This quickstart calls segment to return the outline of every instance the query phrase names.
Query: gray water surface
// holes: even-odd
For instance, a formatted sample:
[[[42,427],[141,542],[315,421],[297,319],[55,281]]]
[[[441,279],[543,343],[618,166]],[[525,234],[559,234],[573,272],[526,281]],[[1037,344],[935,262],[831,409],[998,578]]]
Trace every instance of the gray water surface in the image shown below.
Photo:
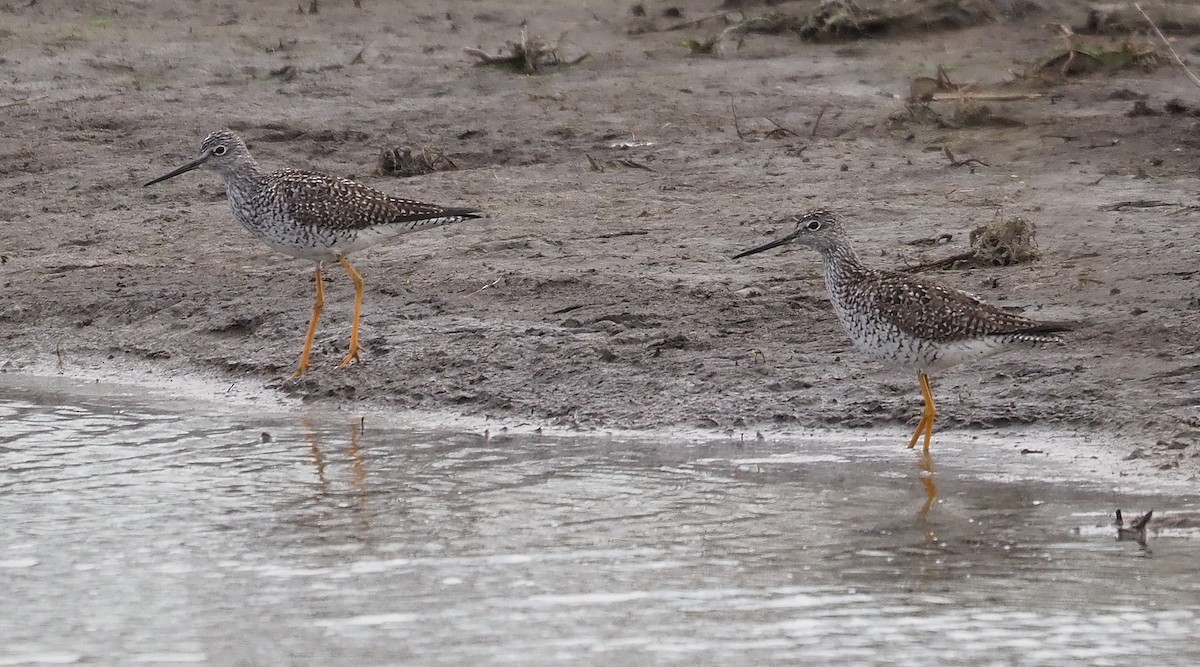
[[[14,387],[0,386],[0,664],[421,665],[1192,665],[1200,663],[1200,542],[1192,531],[1162,532],[1146,549],[1113,539],[1112,509],[1180,516],[1198,513],[1195,496],[1122,493],[1113,480],[1044,445],[1048,455],[1021,456],[1013,445],[940,433],[935,449],[941,500],[924,521],[915,518],[924,498],[915,459],[899,439],[697,441],[426,432],[383,426],[351,414],[279,414]]]

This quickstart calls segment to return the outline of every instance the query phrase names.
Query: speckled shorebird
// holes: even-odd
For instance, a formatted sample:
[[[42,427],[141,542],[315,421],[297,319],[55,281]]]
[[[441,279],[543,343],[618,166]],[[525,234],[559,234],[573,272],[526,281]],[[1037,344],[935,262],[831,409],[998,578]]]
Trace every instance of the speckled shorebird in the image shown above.
[[[481,217],[478,209],[446,207],[393,197],[351,180],[319,173],[285,169],[265,174],[251,155],[242,139],[232,131],[222,130],[210,134],[201,142],[199,156],[194,160],[145,184],[149,186],[203,166],[210,168],[224,181],[233,215],[240,224],[275,250],[291,256],[316,262],[315,278],[316,295],[306,340],[298,368],[293,377],[300,377],[310,366],[310,355],[319,319],[324,305],[322,272],[323,262],[336,260],[345,267],[355,285],[356,293],[349,352],[338,367],[343,367],[360,360],[359,327],[364,291],[364,280],[346,258],[351,253],[403,234]]]
[[[822,255],[827,290],[838,319],[857,348],[880,361],[917,371],[924,400],[924,413],[907,447],[913,448],[924,433],[924,452],[929,451],[936,411],[928,373],[993,354],[1018,343],[1059,342],[1058,333],[1072,329],[1070,323],[1038,321],[999,309],[966,292],[924,281],[907,274],[873,269],[863,264],[853,249],[840,219],[829,210],[819,209],[786,218],[782,222],[797,225],[791,234],[734,256],[735,260],[794,242],[815,249]]]

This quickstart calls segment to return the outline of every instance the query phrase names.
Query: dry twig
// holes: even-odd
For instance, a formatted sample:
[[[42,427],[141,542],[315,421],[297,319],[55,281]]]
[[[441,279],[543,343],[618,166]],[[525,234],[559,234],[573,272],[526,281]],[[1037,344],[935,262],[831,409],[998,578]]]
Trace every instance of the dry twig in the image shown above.
[[[1191,71],[1173,48],[1168,40],[1158,27],[1140,5],[1140,3],[1134,3],[1134,7],[1139,11],[1146,20],[1164,44],[1172,56],[1192,81],[1200,88],[1200,79]]]
[[[1177,202],[1168,202],[1160,200],[1144,200],[1128,200],[1111,203],[1100,207],[1101,211],[1124,211],[1134,209],[1140,209],[1164,207],[1176,207],[1182,205]]]
[[[770,117],[763,117],[769,122],[776,126],[775,129],[768,131],[765,136],[772,138],[781,138],[785,136],[793,136],[798,137],[800,136],[796,131],[784,126]]]
[[[810,138],[815,138],[818,129],[822,119],[829,106],[828,104],[822,106],[817,115],[810,133]]]
[[[0,109],[12,107],[30,103],[48,97],[48,95],[41,95],[39,96],[32,96],[9,102],[0,104]]]
[[[698,19],[691,20],[671,25],[662,31],[676,31],[701,24],[710,20],[724,18],[730,14],[740,12],[732,11],[724,11],[702,17]]]
[[[960,167],[975,164],[981,166],[987,167],[991,166],[987,163],[975,158],[957,159],[948,146],[943,146],[943,152],[949,161],[950,162],[949,167]]]

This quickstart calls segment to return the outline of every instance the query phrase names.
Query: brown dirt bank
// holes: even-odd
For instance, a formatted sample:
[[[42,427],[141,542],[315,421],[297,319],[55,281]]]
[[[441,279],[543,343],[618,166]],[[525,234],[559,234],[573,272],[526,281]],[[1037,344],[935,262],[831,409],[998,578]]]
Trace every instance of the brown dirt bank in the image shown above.
[[[1176,68],[1094,75],[1036,89],[1042,98],[988,104],[993,121],[956,129],[904,110],[911,79],[947,65],[955,80],[1002,84],[1063,42],[1043,27],[1048,15],[950,32],[814,45],[788,34],[751,36],[723,57],[694,57],[679,42],[717,28],[634,34],[628,3],[449,2],[449,16],[390,2],[324,2],[314,17],[279,3],[159,1],[7,4],[0,41],[8,81],[0,115],[1,249],[0,353],[15,370],[61,351],[65,369],[99,360],[151,359],[166,373],[217,372],[279,386],[296,364],[311,304],[311,265],[273,254],[233,223],[216,177],[196,172],[149,190],[139,184],[188,159],[205,133],[227,125],[241,131],[265,167],[297,166],[351,176],[401,196],[485,208],[491,219],[410,236],[355,256],[367,283],[363,366],[334,370],[348,340],[351,285],[334,266],[312,373],[286,390],[314,400],[363,400],[590,426],[768,429],[774,424],[862,426],[915,423],[921,402],[915,379],[853,352],[825,300],[817,256],[799,251],[730,262],[727,257],[778,232],[770,219],[814,205],[835,206],[850,220],[861,252],[882,266],[902,266],[964,249],[970,230],[1002,213],[1035,221],[1043,259],[1028,265],[940,273],[939,279],[1038,316],[1088,322],[1065,346],[1017,351],[934,377],[942,427],[1031,423],[1121,431],[1163,465],[1200,466],[1200,212],[1195,209],[1196,120],[1185,113],[1127,116],[1138,97],[1154,112],[1172,97],[1200,102],[1200,94]],[[531,30],[550,37],[570,29],[567,55],[592,54],[579,65],[538,77],[470,66],[465,46],[493,52],[527,20]],[[434,145],[461,169],[408,179],[372,176],[381,148]],[[713,11],[710,3],[678,3],[687,19]],[[988,166],[949,166],[943,147]],[[928,249],[907,242],[952,233],[948,244]],[[1200,40],[1183,36],[1176,48],[1185,53]],[[1140,199],[1173,205],[1108,206]]]

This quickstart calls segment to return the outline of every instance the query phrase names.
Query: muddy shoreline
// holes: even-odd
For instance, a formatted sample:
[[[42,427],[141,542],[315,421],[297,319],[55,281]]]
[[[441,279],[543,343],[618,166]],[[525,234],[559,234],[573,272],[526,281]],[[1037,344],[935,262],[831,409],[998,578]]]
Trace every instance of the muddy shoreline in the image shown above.
[[[319,17],[242,1],[210,7],[175,1],[149,3],[85,3],[72,12],[39,5],[9,8],[3,51],[17,104],[0,117],[0,177],[10,195],[0,206],[2,361],[10,373],[62,364],[63,372],[148,363],[157,373],[225,377],[314,402],[351,402],[527,420],[576,428],[758,430],[812,427],[893,427],[904,440],[920,414],[917,380],[852,351],[825,298],[817,256],[799,250],[731,262],[728,257],[781,231],[771,220],[815,205],[834,207],[846,218],[862,255],[876,265],[899,268],[964,250],[970,230],[999,216],[1019,215],[1035,222],[1042,260],[1017,266],[938,272],[934,278],[1038,317],[1086,322],[1066,344],[1011,352],[934,377],[941,429],[1020,426],[1121,434],[1150,470],[1200,471],[1200,227],[1197,222],[1195,118],[1177,114],[1128,115],[1137,98],[1156,111],[1172,98],[1200,99],[1177,69],[1131,70],[1064,80],[1043,97],[990,104],[991,115],[1009,121],[955,129],[904,116],[911,79],[945,65],[958,80],[1002,85],[1057,43],[1040,17],[925,36],[898,36],[840,44],[809,44],[788,35],[749,35],[741,48],[722,57],[692,57],[674,32],[632,34],[626,5],[557,3],[550,9],[498,1],[450,3],[449,19],[390,4],[362,9],[324,3]],[[228,125],[243,134],[263,166],[310,168],[351,177],[404,197],[485,209],[488,219],[405,237],[354,256],[366,282],[363,366],[334,370],[348,342],[352,287],[338,268],[331,269],[312,373],[290,384],[312,304],[311,265],[274,254],[233,223],[216,177],[198,172],[146,190],[139,184],[189,159],[205,133]],[[463,48],[493,50],[524,21],[547,36],[570,29],[570,49],[591,57],[566,70],[532,78],[472,66]],[[436,146],[460,169],[400,180],[372,174],[382,148]],[[974,168],[948,165],[945,148],[987,163]],[[701,16],[708,5],[680,2],[685,16]],[[931,248],[910,243],[945,234],[951,241]],[[1184,54],[1200,40],[1184,35],[1175,47]]]

